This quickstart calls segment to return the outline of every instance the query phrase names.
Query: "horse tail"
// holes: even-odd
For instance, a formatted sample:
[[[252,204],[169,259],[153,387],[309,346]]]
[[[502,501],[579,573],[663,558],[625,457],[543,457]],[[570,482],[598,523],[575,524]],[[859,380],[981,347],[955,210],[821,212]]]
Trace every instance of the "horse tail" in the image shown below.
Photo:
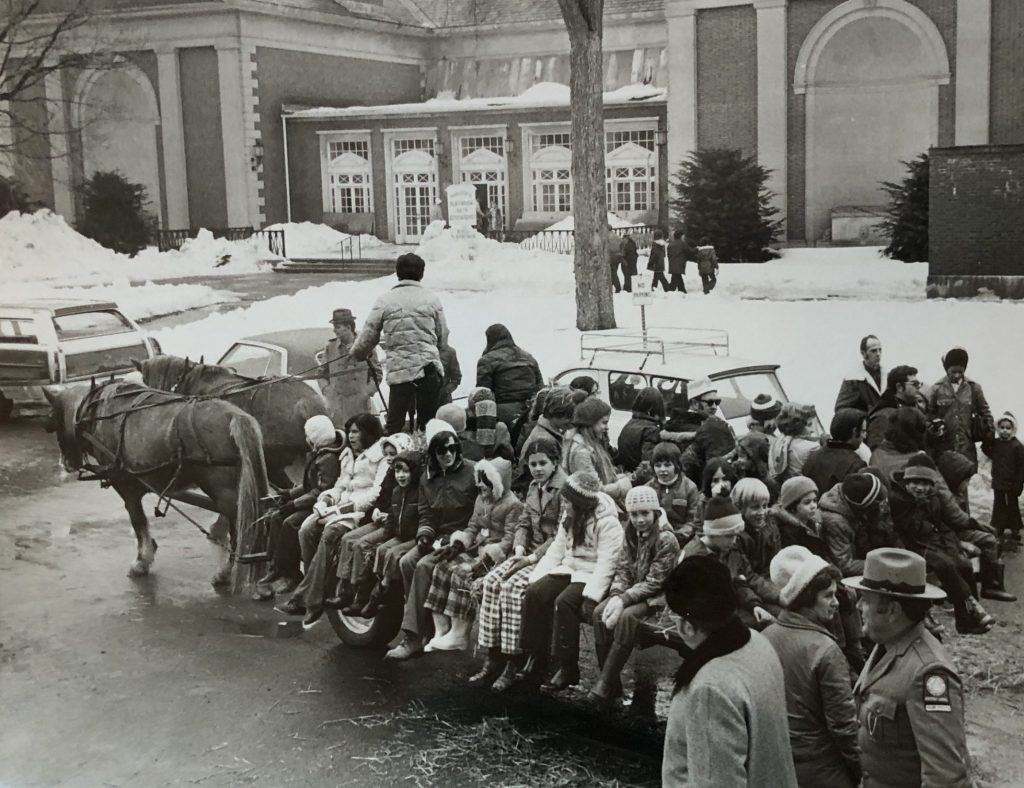
[[[238,450],[240,461],[236,515],[236,550],[239,555],[253,552],[257,539],[257,520],[260,514],[260,499],[266,495],[269,487],[261,431],[257,421],[250,414],[236,413],[230,420],[229,432]],[[250,575],[254,572],[250,564]]]

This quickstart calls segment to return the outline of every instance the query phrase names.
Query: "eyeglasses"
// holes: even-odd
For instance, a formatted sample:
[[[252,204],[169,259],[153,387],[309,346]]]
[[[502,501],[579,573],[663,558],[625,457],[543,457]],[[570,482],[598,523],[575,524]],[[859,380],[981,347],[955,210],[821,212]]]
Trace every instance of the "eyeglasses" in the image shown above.
[[[920,389],[923,385],[922,381],[916,380],[911,380],[913,379],[907,381],[907,385],[912,386],[915,388]]]
[[[437,452],[438,456],[451,454],[452,455],[456,454],[458,450],[458,446],[455,444],[451,444],[439,448]]]
[[[704,399],[700,400],[703,404],[716,407],[720,405],[722,401],[721,399]]]

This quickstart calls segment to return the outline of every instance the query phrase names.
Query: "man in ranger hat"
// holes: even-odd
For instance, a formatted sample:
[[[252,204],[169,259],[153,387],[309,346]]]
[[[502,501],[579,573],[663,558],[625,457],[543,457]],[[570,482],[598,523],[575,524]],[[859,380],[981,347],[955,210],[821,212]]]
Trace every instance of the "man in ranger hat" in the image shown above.
[[[380,371],[375,359],[371,355],[368,369],[367,362],[354,360],[349,353],[356,336],[355,329],[356,324],[354,314],[347,308],[334,309],[331,322],[335,336],[327,342],[320,371],[320,387],[325,398],[332,421],[337,425],[342,425],[350,418],[358,414],[371,411],[371,400],[376,388],[373,377],[380,378]]]
[[[858,606],[866,635],[876,644],[854,688],[859,726],[863,788],[969,788],[973,785],[968,774],[968,753],[965,739],[963,689],[954,665],[944,647],[924,626],[924,619],[932,602],[945,598],[944,591],[926,582],[926,564],[921,555],[897,548],[880,548],[867,553],[863,575],[844,579],[842,583],[861,592]]]

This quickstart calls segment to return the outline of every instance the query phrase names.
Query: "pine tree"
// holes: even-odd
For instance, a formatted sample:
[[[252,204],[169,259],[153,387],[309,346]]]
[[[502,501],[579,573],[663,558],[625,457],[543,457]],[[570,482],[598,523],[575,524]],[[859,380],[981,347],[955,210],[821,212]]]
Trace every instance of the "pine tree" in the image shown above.
[[[929,158],[926,152],[910,162],[901,162],[909,173],[900,183],[883,182],[882,186],[890,198],[886,219],[882,224],[882,230],[891,241],[882,253],[891,258],[906,262],[923,262],[928,260],[929,252]]]
[[[682,163],[673,185],[675,196],[669,201],[676,221],[684,227],[688,239],[693,243],[714,245],[719,260],[730,262],[762,262],[777,256],[769,247],[781,232],[783,220],[773,218],[780,212],[770,204],[773,194],[764,186],[770,171],[758,164],[755,158],[744,156],[740,150],[720,148],[704,148],[693,153]]]
[[[148,201],[145,186],[129,182],[120,172],[97,172],[82,185],[80,192],[84,213],[76,228],[80,233],[115,251],[133,256],[147,246],[157,226],[156,219],[147,210]]]

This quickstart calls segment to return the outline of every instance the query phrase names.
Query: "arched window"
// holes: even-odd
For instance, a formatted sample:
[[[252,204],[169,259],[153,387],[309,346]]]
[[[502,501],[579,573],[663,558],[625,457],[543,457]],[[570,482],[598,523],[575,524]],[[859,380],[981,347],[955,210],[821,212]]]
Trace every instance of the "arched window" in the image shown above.
[[[571,149],[569,133],[543,134],[531,135],[530,145],[531,151],[530,162],[532,201],[532,207],[534,211],[546,213],[569,213],[572,209]]]
[[[373,211],[372,198],[372,173],[369,155],[369,139],[353,139],[329,140],[327,146],[328,163],[327,167],[329,210],[333,213],[367,213]]]

